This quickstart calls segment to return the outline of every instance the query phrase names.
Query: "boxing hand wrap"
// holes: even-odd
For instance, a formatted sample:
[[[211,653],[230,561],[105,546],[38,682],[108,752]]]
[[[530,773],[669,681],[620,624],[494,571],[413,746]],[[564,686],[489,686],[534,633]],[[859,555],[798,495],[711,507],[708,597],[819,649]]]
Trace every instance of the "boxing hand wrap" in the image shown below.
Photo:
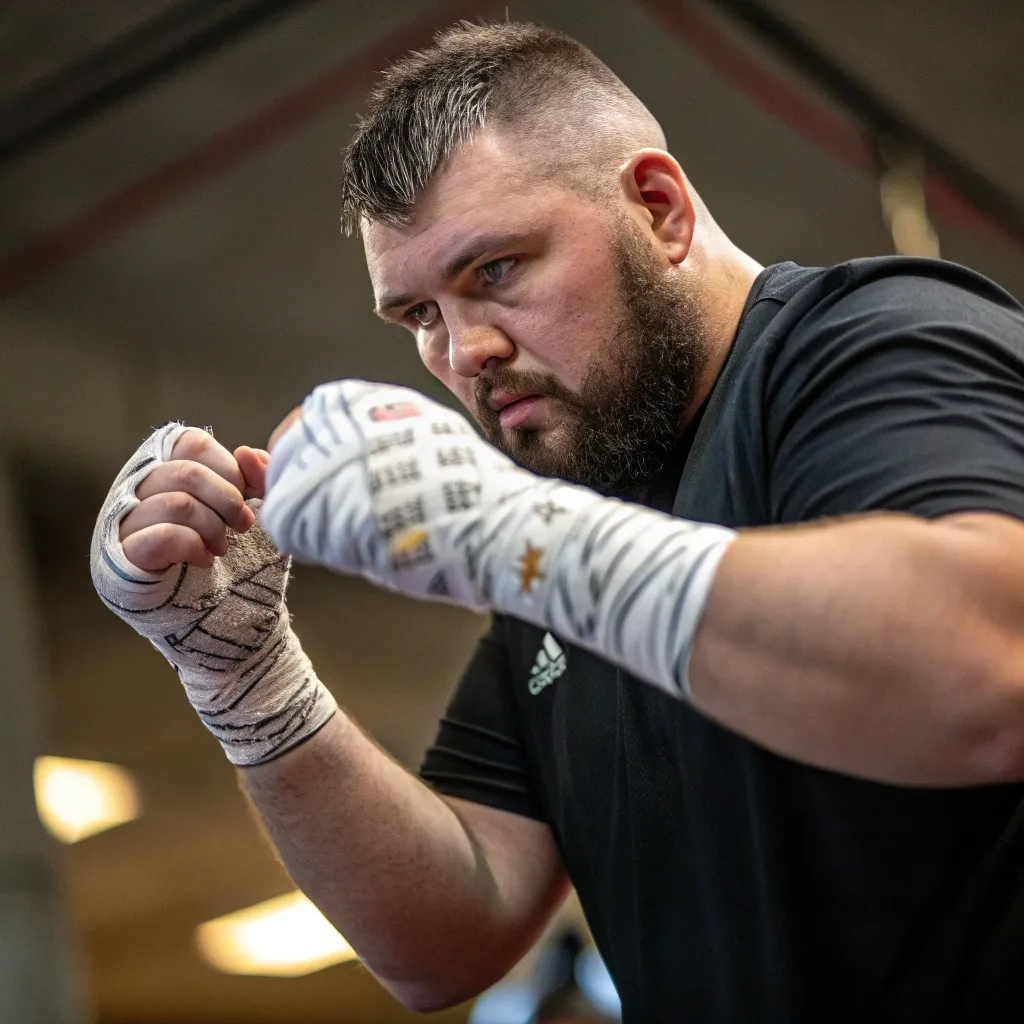
[[[279,548],[301,559],[363,576],[412,596],[449,601],[476,610],[494,609],[549,629],[564,639],[591,650],[679,698],[690,699],[687,671],[690,651],[719,562],[736,533],[720,527],[692,523],[523,470],[478,437],[463,417],[409,389],[342,380],[319,388],[305,401],[301,415],[275,446],[268,472],[268,496],[258,514]]]
[[[182,563],[157,573],[139,569],[126,558],[119,537],[120,522],[140,503],[134,491],[155,467],[170,460],[175,441],[189,427],[171,423],[153,432],[118,475],[101,509],[92,538],[91,569],[94,586],[103,602],[162,653],[176,670],[191,704],[236,766],[264,763],[298,744],[322,726],[338,709],[333,697],[317,677],[291,628],[284,600],[290,561],[279,553],[258,523],[243,535],[228,530],[228,551],[208,569]]]

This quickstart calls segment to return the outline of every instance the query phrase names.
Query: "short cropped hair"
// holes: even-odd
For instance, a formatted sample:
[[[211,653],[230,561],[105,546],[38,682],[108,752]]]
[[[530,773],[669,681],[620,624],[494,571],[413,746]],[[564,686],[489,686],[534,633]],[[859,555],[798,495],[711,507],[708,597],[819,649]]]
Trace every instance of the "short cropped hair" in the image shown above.
[[[341,224],[346,234],[357,233],[362,219],[398,227],[410,222],[418,196],[459,149],[486,126],[509,130],[541,146],[534,149],[540,174],[560,170],[584,180],[594,165],[628,156],[629,147],[665,146],[660,127],[638,98],[586,47],[566,35],[541,26],[516,23],[484,25],[463,22],[437,35],[431,48],[410,53],[386,71],[368,99],[368,110],[358,123],[343,160]]]

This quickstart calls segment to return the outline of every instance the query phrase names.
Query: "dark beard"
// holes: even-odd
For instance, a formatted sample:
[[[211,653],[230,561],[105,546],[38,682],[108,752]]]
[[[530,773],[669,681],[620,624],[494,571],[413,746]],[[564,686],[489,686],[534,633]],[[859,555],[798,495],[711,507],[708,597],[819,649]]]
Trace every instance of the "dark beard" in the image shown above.
[[[614,241],[614,255],[623,310],[619,325],[586,374],[579,393],[571,391],[547,374],[522,373],[504,365],[479,378],[476,387],[477,412],[485,437],[521,465],[541,475],[561,478],[610,495],[640,499],[653,479],[662,469],[684,429],[684,414],[693,401],[708,359],[706,313],[695,297],[673,288],[649,246],[631,222],[625,222]],[[557,399],[564,409],[557,446],[541,432],[527,428],[502,429],[498,414],[489,408],[486,400],[494,389],[520,394],[537,394]]]

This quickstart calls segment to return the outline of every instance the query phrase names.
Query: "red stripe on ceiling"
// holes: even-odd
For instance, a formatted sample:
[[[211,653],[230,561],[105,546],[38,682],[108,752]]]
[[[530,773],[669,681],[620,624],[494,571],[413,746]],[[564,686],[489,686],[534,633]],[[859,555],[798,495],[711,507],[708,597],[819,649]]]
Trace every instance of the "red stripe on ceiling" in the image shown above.
[[[778,73],[772,71],[743,49],[691,0],[636,0],[668,33],[702,59],[760,109],[839,162],[874,175],[878,167],[873,141],[863,128],[847,120]],[[1021,249],[1021,240],[987,214],[976,207],[943,178],[932,173],[926,182],[925,191],[930,211],[958,226],[978,233],[1005,246]]]
[[[0,261],[0,298],[10,296],[34,280],[82,256],[183,193],[284,138],[332,106],[365,91],[380,69],[422,43],[435,31],[458,20],[486,13],[479,0],[460,0],[414,22],[275,103],[58,228],[44,234]],[[755,105],[837,161],[873,174],[876,166],[872,142],[860,128],[841,117],[782,76],[761,65],[689,0],[637,0],[664,28],[748,97]],[[925,186],[930,208],[949,221],[1015,248],[1021,244],[1013,235],[973,205],[944,180],[932,174]]]
[[[44,234],[0,261],[0,299],[12,295],[34,280],[82,256],[192,188],[242,162],[251,155],[281,141],[332,106],[364,93],[382,68],[428,40],[433,33],[461,19],[478,17],[491,6],[478,0],[459,0],[420,18],[237,125],[220,134],[59,227]]]
[[[723,78],[735,86],[759,108],[840,162],[868,171],[874,170],[875,160],[871,140],[855,125],[838,117],[806,94],[803,90],[764,66],[742,49],[726,32],[688,0],[638,0],[639,6],[647,9],[667,32],[702,59]]]

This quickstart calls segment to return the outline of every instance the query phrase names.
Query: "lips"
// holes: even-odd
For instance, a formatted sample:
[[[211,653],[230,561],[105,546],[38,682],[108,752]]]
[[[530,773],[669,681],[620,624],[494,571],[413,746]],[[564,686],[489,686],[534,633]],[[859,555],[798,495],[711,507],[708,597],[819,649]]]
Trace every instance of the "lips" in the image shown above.
[[[500,412],[507,407],[517,402],[533,396],[529,393],[511,393],[498,390],[494,390],[489,397],[487,401],[488,406],[495,412]]]
[[[514,398],[502,405],[498,411],[500,423],[503,429],[511,429],[515,427],[524,425],[537,405],[543,398],[539,395],[533,394]]]

